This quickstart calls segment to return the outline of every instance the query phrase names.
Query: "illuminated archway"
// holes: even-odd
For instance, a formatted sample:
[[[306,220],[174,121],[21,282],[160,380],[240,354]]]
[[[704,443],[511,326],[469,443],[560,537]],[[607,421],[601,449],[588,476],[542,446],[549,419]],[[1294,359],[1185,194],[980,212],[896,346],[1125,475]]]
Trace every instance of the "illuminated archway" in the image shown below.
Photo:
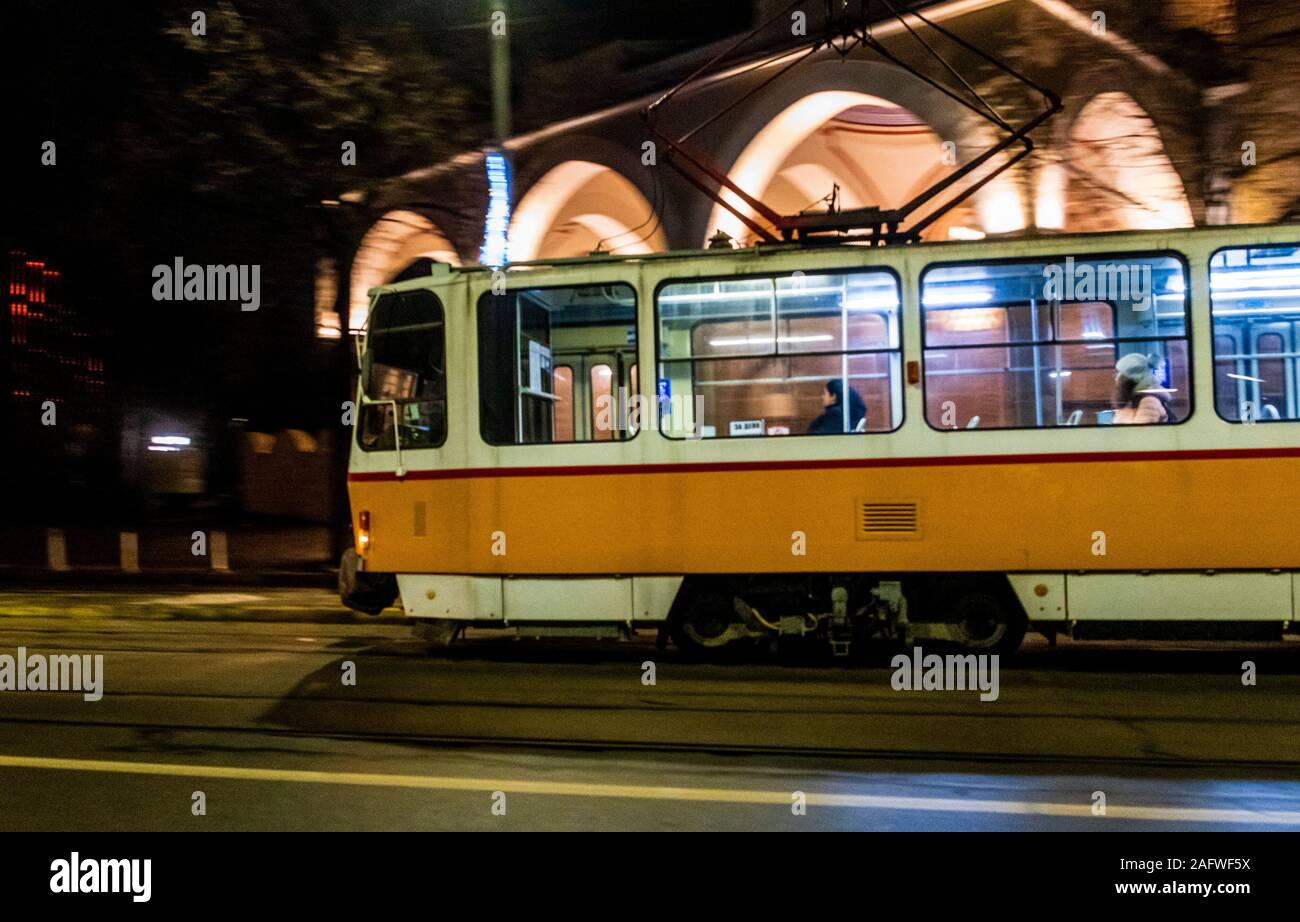
[[[349,295],[349,328],[353,331],[359,330],[365,323],[368,306],[367,291],[371,288],[389,282],[416,259],[425,258],[460,266],[460,258],[446,236],[427,217],[408,210],[395,210],[384,215],[363,237],[352,265]]]
[[[599,248],[612,253],[631,255],[665,251],[667,247],[664,231],[651,205],[633,183],[610,167],[590,161],[573,160],[562,163],[547,172],[531,186],[516,207],[509,232],[511,262],[543,258],[560,258],[585,255]]]
[[[1193,220],[1184,185],[1167,154],[1160,132],[1146,111],[1127,93],[1115,91],[1098,94],[1083,107],[1070,129],[1067,158],[1068,170],[1065,215],[1070,230],[1097,231],[1124,229],[1157,229],[1192,226]]]
[[[781,214],[826,210],[825,200],[834,192],[841,211],[873,206],[890,209],[902,205],[956,168],[955,164],[972,156],[970,151],[945,146],[944,139],[923,119],[883,98],[856,91],[826,90],[811,93],[787,106],[761,128],[738,155],[727,175],[742,189]],[[946,237],[950,228],[966,221],[982,224],[986,230],[999,232],[1024,227],[1017,199],[1006,201],[1010,185],[997,180],[978,195],[978,219],[966,208],[935,223],[926,236]],[[706,240],[719,229],[745,244],[754,236],[739,218],[720,205],[713,207],[706,230]],[[728,202],[752,216],[752,211],[731,191],[723,191]],[[925,207],[915,214],[913,221],[927,214]]]

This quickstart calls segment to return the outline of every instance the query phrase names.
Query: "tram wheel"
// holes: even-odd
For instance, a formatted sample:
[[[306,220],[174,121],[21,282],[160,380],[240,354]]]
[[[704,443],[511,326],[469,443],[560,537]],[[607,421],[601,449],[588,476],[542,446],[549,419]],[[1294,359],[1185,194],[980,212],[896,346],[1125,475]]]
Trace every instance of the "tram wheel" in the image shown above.
[[[716,660],[735,650],[743,639],[750,635],[736,617],[731,596],[718,592],[705,592],[694,595],[670,621],[669,634],[677,648],[693,658]]]
[[[963,637],[963,646],[969,650],[989,653],[1012,654],[1020,647],[1027,625],[1023,614],[1011,609],[995,596],[985,592],[971,592],[957,598],[951,613],[951,620],[960,626]]]

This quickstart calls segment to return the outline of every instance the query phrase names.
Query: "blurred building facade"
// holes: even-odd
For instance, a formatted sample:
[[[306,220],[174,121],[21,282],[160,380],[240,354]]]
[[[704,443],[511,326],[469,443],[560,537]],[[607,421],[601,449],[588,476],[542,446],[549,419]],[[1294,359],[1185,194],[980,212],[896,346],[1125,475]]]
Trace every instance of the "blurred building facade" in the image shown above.
[[[3,340],[7,394],[15,406],[25,407],[28,402],[50,400],[57,405],[90,404],[102,399],[105,392],[104,359],[91,333],[71,306],[64,303],[60,271],[21,250],[12,249],[7,252],[7,271],[4,281],[8,302]]]
[[[5,310],[0,313],[0,386],[6,446],[4,465],[13,484],[21,484],[5,503],[13,510],[36,511],[66,508],[111,485],[115,472],[113,422],[106,408],[106,379],[103,343],[74,307],[66,302],[62,271],[40,256],[15,247],[5,247],[1,283],[6,296]]]
[[[0,318],[0,415],[5,433],[2,469],[10,489],[3,521],[44,525],[111,523],[124,525],[153,518],[232,516],[329,523],[335,434],[326,430],[312,435],[293,429],[274,432],[249,431],[246,420],[229,420],[209,410],[179,410],[166,407],[165,380],[148,399],[126,397],[109,383],[107,344],[85,317],[90,313],[71,304],[63,272],[38,253],[5,246],[0,280],[6,299]],[[285,491],[284,483],[299,483],[303,489]]]

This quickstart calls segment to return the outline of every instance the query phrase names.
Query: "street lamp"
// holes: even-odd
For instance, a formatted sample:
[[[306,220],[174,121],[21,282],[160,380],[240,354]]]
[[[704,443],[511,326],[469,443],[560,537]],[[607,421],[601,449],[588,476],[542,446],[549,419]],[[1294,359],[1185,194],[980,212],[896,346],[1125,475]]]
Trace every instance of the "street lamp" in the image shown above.
[[[505,143],[511,132],[508,0],[488,0],[489,16],[490,70],[494,141],[484,152],[488,187],[488,198],[483,241],[480,251],[480,263],[496,269],[508,262],[508,237],[511,203],[511,169]]]

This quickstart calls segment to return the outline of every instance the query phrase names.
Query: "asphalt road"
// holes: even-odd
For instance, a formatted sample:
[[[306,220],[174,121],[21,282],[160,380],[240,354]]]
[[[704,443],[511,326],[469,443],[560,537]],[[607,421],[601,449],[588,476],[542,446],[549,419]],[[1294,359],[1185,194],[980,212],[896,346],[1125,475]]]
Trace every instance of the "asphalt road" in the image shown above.
[[[217,830],[318,829],[561,830],[1270,829],[1300,829],[1300,645],[1063,643],[1054,649],[1034,639],[1020,656],[1001,662],[999,698],[982,702],[975,691],[894,691],[889,666],[696,665],[655,647],[651,635],[638,642],[522,641],[484,634],[434,656],[401,624],[166,619],[95,614],[87,601],[30,596],[26,605],[0,595],[0,654],[102,653],[104,697],[92,702],[73,692],[0,691],[0,830]],[[256,617],[292,617],[294,598],[253,592],[254,599],[212,603]],[[1244,660],[1256,663],[1257,684],[1241,683]],[[306,593],[301,611],[326,603]],[[195,815],[195,792],[202,792],[206,814]]]

